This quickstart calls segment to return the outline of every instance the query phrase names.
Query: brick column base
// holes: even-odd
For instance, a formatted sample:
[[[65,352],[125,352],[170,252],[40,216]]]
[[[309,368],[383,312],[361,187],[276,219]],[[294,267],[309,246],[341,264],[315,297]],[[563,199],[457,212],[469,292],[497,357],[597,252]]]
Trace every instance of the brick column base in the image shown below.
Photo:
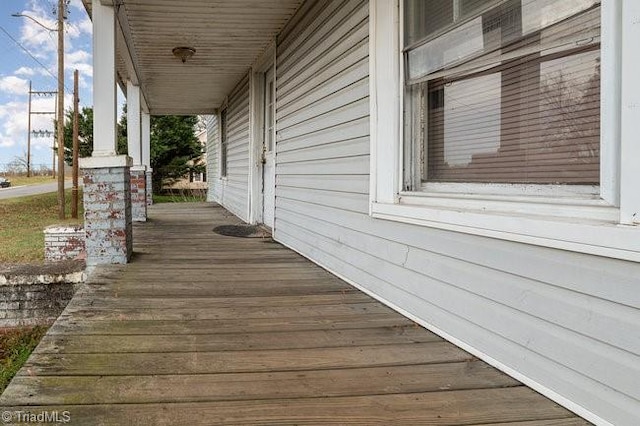
[[[153,192],[152,179],[152,170],[149,166],[146,171],[146,190],[147,206],[149,206],[153,204],[153,200],[152,196]]]
[[[147,219],[147,185],[146,166],[135,166],[130,169],[131,181],[131,197],[132,219],[135,222],[145,222]]]
[[[128,262],[131,256],[133,248],[132,230],[131,187],[130,175],[131,159],[126,156],[115,156],[111,157],[88,157],[80,160],[84,181],[84,189],[83,193],[87,265],[112,264],[123,264]]]

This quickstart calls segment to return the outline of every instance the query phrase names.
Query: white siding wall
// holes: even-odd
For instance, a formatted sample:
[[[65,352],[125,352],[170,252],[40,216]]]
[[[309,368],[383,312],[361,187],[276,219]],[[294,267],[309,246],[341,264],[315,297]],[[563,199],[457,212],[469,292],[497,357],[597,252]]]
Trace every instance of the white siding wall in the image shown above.
[[[279,37],[277,57],[277,166],[275,238],[431,327],[509,371],[515,371],[550,390],[617,425],[640,424],[640,309],[640,264],[404,224],[371,219],[368,215],[369,164],[368,71],[368,1],[336,1],[308,2]]]
[[[219,116],[210,116],[207,121],[208,133],[208,175],[209,187],[208,200],[217,202],[242,219],[248,221],[249,162],[249,134],[250,118],[249,101],[250,97],[249,74],[247,74],[228,97],[227,112],[227,178],[221,178],[219,174],[220,154],[219,156],[220,140],[218,126]]]

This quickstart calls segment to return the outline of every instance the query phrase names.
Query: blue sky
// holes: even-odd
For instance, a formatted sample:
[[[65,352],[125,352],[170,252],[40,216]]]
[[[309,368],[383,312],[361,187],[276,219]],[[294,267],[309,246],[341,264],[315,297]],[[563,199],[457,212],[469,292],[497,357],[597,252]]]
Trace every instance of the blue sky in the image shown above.
[[[56,24],[54,10],[57,0],[0,0],[0,167],[26,152],[28,108],[28,84],[31,79],[34,90],[49,91],[57,89],[57,80],[50,74],[57,75],[57,33],[47,31],[28,19],[12,17],[12,13],[23,13],[32,16],[50,28],[55,28]],[[92,58],[91,23],[80,0],[71,0],[65,34],[65,110],[72,106],[73,70],[78,68],[80,76],[80,106],[92,106]],[[51,166],[52,150],[52,138],[32,138],[32,167],[37,170],[40,164]],[[53,130],[52,116],[33,116],[32,121],[32,130]],[[54,110],[56,101],[52,98],[43,98],[33,97],[32,110]],[[7,35],[5,31],[26,48],[44,67],[34,60]]]

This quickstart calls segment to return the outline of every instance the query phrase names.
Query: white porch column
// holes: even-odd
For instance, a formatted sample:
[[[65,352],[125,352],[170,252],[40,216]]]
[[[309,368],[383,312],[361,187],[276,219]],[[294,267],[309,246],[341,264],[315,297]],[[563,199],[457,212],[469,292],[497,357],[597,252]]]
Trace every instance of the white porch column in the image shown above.
[[[83,193],[85,238],[88,265],[127,263],[132,253],[131,190],[130,176],[131,158],[124,155],[117,156],[117,107],[116,84],[115,39],[116,22],[114,7],[104,5],[101,0],[92,0],[93,42],[93,58],[94,144],[92,156],[80,160],[84,183]]]
[[[103,156],[115,156],[117,152],[117,100],[115,44],[116,40],[115,14],[113,6],[104,6],[100,0],[92,0],[93,44],[93,88],[94,116],[93,137],[94,143],[92,156],[96,157]]]
[[[127,101],[127,131],[128,153],[131,158],[132,158],[134,167],[142,164],[141,127],[141,114],[140,91],[140,87],[128,80],[126,97]]]
[[[150,134],[151,128],[150,120],[151,118],[149,113],[143,110],[141,113],[141,135],[142,157],[142,163],[146,168],[147,182],[146,180],[147,196],[147,205],[153,205],[152,196],[152,172],[150,156]]]
[[[147,220],[147,209],[146,168],[142,161],[141,126],[141,100],[140,87],[134,84],[130,79],[127,83],[127,132],[128,152],[130,157],[132,157],[133,165],[131,169],[131,189],[132,221],[143,222]]]

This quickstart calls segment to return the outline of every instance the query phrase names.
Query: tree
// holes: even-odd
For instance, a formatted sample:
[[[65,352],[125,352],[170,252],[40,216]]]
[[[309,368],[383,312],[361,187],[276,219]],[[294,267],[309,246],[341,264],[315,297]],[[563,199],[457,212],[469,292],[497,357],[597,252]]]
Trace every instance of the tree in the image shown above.
[[[201,172],[202,165],[195,165],[202,154],[202,148],[195,135],[195,131],[198,120],[197,116],[151,116],[151,166],[153,170],[152,178],[154,191],[161,191],[164,180],[175,180],[183,177],[191,171]],[[79,114],[79,157],[89,157],[93,150],[93,109],[89,107],[83,107]],[[122,154],[127,154],[127,111],[126,104],[118,124],[117,135],[117,153]],[[70,165],[72,161],[72,133],[73,111],[67,110],[64,134],[65,154],[65,160]]]
[[[12,175],[19,175],[27,172],[27,154],[24,150],[22,154],[23,155],[15,156],[13,160],[6,165],[7,172]]]
[[[90,157],[93,150],[93,108],[84,106],[78,115],[79,131],[79,157]],[[73,110],[67,110],[64,131],[65,161],[68,165],[72,165],[72,155],[73,117]]]
[[[156,193],[162,188],[162,183],[166,180],[176,180],[186,175],[190,169],[189,161],[195,162],[202,154],[202,148],[195,134],[195,130],[198,120],[197,116],[152,116],[151,121],[151,166],[153,170],[153,188]]]

